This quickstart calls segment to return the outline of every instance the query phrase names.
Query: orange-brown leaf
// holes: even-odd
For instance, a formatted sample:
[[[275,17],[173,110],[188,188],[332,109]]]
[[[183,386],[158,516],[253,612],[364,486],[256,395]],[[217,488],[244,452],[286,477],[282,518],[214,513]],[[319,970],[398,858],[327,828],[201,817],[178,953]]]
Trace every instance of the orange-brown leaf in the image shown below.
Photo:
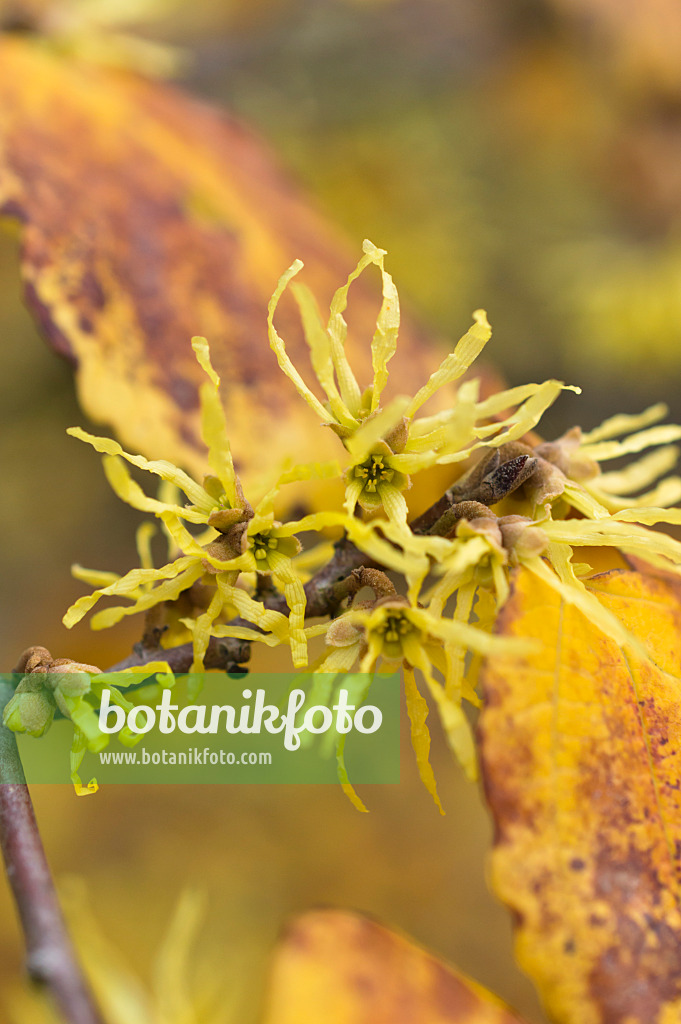
[[[541,647],[523,660],[491,659],[484,674],[485,707],[481,717],[483,771],[488,798],[498,830],[491,879],[498,895],[513,909],[517,924],[517,956],[522,967],[531,975],[555,1021],[568,1024],[667,1024],[681,1020],[681,800],[681,602],[668,583],[633,572],[613,571],[594,578],[589,587],[649,649],[659,667],[629,657],[571,606],[564,605],[553,590],[520,570],[498,627],[504,635],[537,637]]]
[[[336,456],[338,442],[314,417],[281,374],[267,343],[265,307],[279,277],[297,256],[308,264],[303,275],[324,308],[359,256],[361,239],[350,254],[335,233],[278,171],[268,150],[235,120],[185,96],[181,91],[133,75],[72,62],[29,40],[0,37],[0,212],[22,224],[22,270],[28,302],[53,346],[77,365],[79,395],[85,411],[95,420],[112,426],[123,444],[152,458],[169,458],[199,474],[206,469],[199,433],[197,389],[202,377],[189,344],[193,334],[205,335],[222,381],[234,453],[246,480],[257,470],[276,468],[284,455],[293,453],[299,460]],[[365,274],[351,291],[349,352],[361,380],[370,381],[370,344],[380,303],[380,278]],[[398,357],[391,364],[392,392],[410,392],[428,376],[442,356],[412,325],[405,323]],[[308,356],[292,303],[286,298],[279,321],[294,362],[305,368]]]
[[[521,1020],[490,993],[407,940],[370,920],[354,914],[338,911],[319,911],[306,914],[293,922],[276,952],[270,983],[264,1024],[398,1024],[493,1024],[522,1024]]]

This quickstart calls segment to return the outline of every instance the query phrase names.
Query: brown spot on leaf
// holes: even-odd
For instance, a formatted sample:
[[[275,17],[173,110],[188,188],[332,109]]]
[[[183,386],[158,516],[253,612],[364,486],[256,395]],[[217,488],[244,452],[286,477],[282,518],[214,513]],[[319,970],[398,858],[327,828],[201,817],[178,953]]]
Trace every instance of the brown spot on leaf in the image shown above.
[[[28,304],[53,347],[77,365],[80,400],[90,417],[113,428],[123,444],[152,458],[170,458],[200,476],[205,470],[205,454],[199,438],[197,389],[203,379],[189,346],[195,334],[208,337],[215,366],[221,376],[232,445],[248,485],[249,472],[277,471],[285,455],[304,462],[338,456],[338,441],[320,425],[279,370],[265,333],[267,303],[280,275],[298,257],[306,261],[305,278],[324,310],[360,255],[358,240],[350,253],[329,226],[282,175],[268,150],[240,124],[168,86],[64,58],[29,39],[2,37],[0,47],[0,209],[22,223],[22,271]],[[351,287],[348,350],[362,385],[371,380],[369,344],[380,304],[380,282],[369,272]],[[433,371],[443,354],[409,319],[404,320],[399,351],[390,368],[392,393],[410,392]],[[293,360],[309,380],[312,371],[292,297],[286,296],[277,320]]]

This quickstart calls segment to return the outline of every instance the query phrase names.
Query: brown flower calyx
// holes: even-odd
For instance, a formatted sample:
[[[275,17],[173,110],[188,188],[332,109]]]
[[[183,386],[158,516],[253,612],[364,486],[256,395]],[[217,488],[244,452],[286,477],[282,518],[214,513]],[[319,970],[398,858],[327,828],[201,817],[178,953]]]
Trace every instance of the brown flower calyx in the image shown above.
[[[207,520],[208,524],[221,533],[227,534],[234,525],[243,523],[253,516],[247,516],[245,510],[237,508],[226,508],[216,510],[209,515]]]
[[[204,477],[203,486],[207,493],[217,502],[219,507],[208,516],[208,524],[221,533],[228,533],[233,525],[245,522],[253,518],[254,510],[244,496],[240,480],[236,476],[237,507],[231,507],[224,490],[223,484],[216,476],[209,474]]]
[[[232,523],[231,527],[214,540],[208,543],[205,547],[206,554],[214,559],[225,562],[237,557],[242,554],[247,526],[247,519]],[[211,575],[216,575],[220,570],[214,566],[207,559],[202,562],[204,570]]]
[[[531,557],[543,554],[549,543],[547,536],[535,522],[527,517],[519,515],[507,515],[498,519],[498,525],[501,532],[503,545],[509,556],[509,564],[513,566],[518,564],[524,558]]]
[[[35,645],[25,650],[21,655],[14,670],[18,674],[28,675],[34,673],[49,673],[56,672],[60,674],[85,672],[99,674],[102,670],[94,666],[66,658],[54,659],[50,653],[44,646]]]
[[[326,644],[335,647],[346,647],[356,643],[360,644],[358,655],[361,660],[367,650],[365,625],[360,622],[353,622],[351,617],[343,615],[331,622],[326,632]],[[401,613],[404,608],[410,607],[408,599],[396,593],[393,587],[393,592],[377,597],[373,600],[361,601],[354,604],[352,610],[370,611],[379,607],[394,608],[396,613],[395,622],[401,621]],[[394,617],[388,616],[386,623],[386,629],[390,629]],[[383,576],[380,571],[372,570]]]
[[[394,454],[399,454],[403,452],[408,439],[409,422],[406,417],[402,417],[399,423],[392,428],[389,432],[387,432],[383,439]]]
[[[515,566],[524,558],[540,555],[546,550],[549,542],[547,536],[531,518],[519,515],[508,515],[501,517],[483,517],[470,521],[461,521],[456,532],[457,537],[479,534],[485,537],[498,554],[502,556],[504,564]]]
[[[383,607],[393,607],[397,609],[407,608],[411,607],[409,600],[406,596],[395,593],[379,597],[370,605],[374,608]]]
[[[343,600],[356,596],[363,588],[368,587],[373,591],[376,599],[397,594],[394,585],[385,573],[377,569],[362,566],[353,570],[348,576],[334,584],[333,591],[333,597],[335,602],[340,605]],[[374,602],[362,602],[362,606],[371,606]]]
[[[482,457],[475,465],[446,492],[447,497],[453,504],[465,501],[474,501],[489,506],[494,505],[517,489],[531,477],[538,464],[531,448],[521,444],[519,452],[513,443],[508,443]]]
[[[430,534],[447,538],[452,538],[455,534],[460,520],[466,520],[470,521],[475,519],[484,518],[495,520],[496,516],[488,506],[476,501],[460,501],[450,506],[429,530]]]
[[[580,426],[574,426],[554,442],[544,442],[536,446],[535,452],[538,456],[555,466],[567,477],[577,482],[583,482],[593,479],[599,475],[601,471],[598,463],[586,455],[580,452],[580,446],[582,442],[582,431]]]

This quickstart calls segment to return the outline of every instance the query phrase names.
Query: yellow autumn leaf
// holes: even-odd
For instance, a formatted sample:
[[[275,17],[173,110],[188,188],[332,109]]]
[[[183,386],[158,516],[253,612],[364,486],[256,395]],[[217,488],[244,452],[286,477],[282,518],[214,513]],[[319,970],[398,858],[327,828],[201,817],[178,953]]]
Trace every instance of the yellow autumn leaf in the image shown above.
[[[633,87],[653,90],[658,89],[677,96],[681,87],[681,74],[678,57],[681,40],[681,9],[675,0],[653,0],[645,5],[614,3],[610,0],[550,0],[549,4],[563,21],[583,36],[598,38],[600,62],[608,68],[608,73],[631,91]]]
[[[672,1024],[681,1020],[681,795],[681,605],[678,592],[663,580],[627,571],[612,571],[593,578],[588,587],[648,649],[652,661],[639,660],[598,631],[577,609],[562,602],[559,594],[524,570],[520,570],[497,627],[503,635],[536,638],[541,646],[521,659],[500,655],[489,660],[483,678],[485,704],[481,717],[482,769],[497,836],[491,875],[494,890],[515,913],[517,959],[537,986],[552,1019],[563,1024]]]
[[[493,1024],[523,1024],[522,1020],[486,990],[406,939],[369,919],[345,911],[325,910],[307,913],[292,923],[276,951],[272,968],[263,1024],[398,1024]]]
[[[336,234],[280,173],[270,152],[238,122],[170,87],[132,74],[69,60],[36,40],[0,36],[0,215],[19,222],[22,240],[21,269],[27,301],[53,347],[76,364],[79,399],[88,416],[113,428],[124,447],[151,457],[159,454],[199,477],[207,470],[200,434],[199,389],[204,377],[190,346],[192,336],[206,336],[223,388],[229,434],[238,470],[248,491],[252,478],[268,478],[293,451],[298,462],[324,460],[337,452],[337,440],[284,384],[267,339],[267,303],[283,269],[299,256],[306,262],[306,282],[322,309],[355,263]],[[379,273],[354,282],[350,292],[348,354],[361,379],[371,379],[371,340],[382,298]],[[443,353],[403,317],[399,357],[391,362],[390,389],[397,394],[410,390],[415,379],[426,379]],[[284,298],[279,316],[292,359],[307,373],[309,357],[293,300]]]

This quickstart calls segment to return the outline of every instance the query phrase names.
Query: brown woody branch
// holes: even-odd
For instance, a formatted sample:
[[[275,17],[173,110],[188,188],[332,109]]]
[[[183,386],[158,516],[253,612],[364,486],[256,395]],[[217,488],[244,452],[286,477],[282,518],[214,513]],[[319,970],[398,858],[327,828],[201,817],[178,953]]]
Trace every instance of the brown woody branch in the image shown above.
[[[28,974],[49,989],[68,1024],[102,1024],[102,1019],[80,969],[65,926],[37,826],[14,734],[0,725],[0,845],[25,936]],[[429,533],[456,504],[471,503],[493,504],[530,477],[536,461],[525,454],[503,462],[498,450],[483,458],[474,468],[410,525],[414,533]],[[336,616],[344,600],[372,581],[360,570],[376,568],[376,564],[345,537],[335,545],[334,557],[305,585],[308,617]],[[177,674],[189,671],[193,658],[191,643],[164,650],[159,643],[162,630],[158,623],[149,621],[143,639],[130,656],[109,669],[116,672],[163,658]],[[237,672],[250,658],[250,643],[235,639],[212,638],[205,656],[205,667]],[[287,609],[283,595],[274,593],[264,596],[266,606],[285,613]],[[9,681],[0,683],[0,715],[14,691]]]
[[[37,825],[20,758],[14,733],[0,724],[0,844],[8,877],[25,937],[27,970],[30,977],[47,988],[64,1018],[70,1024],[104,1024],[79,965],[65,925]],[[10,682],[2,681],[0,685],[0,715],[15,691]]]

